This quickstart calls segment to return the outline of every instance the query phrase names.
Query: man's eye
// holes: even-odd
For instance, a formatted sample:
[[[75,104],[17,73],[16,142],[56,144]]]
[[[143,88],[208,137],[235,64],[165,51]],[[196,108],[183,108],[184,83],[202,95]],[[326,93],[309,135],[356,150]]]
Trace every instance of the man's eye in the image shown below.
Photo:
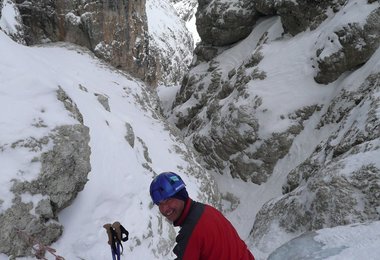
[[[167,198],[169,199],[166,199],[160,202],[160,204],[164,204],[168,203],[171,199],[172,198]]]

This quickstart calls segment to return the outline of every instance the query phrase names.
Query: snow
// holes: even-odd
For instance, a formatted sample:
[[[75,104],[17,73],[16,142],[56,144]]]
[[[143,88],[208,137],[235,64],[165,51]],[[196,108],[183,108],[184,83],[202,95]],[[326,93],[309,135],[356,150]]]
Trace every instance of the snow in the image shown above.
[[[191,34],[193,36],[194,46],[201,41],[201,40],[196,28],[196,19],[195,15],[198,5],[198,1],[196,0],[180,0],[174,2],[176,3],[172,3],[174,8],[177,12],[181,18],[185,20],[185,23],[188,30]]]
[[[146,3],[147,20],[151,53],[155,53],[156,57],[156,62],[161,64],[163,71],[159,84],[179,84],[182,76],[187,67],[191,63],[192,57],[193,42],[192,35],[186,28],[186,25],[184,20],[177,16],[177,12],[168,0],[157,1],[153,0],[148,0]]]
[[[268,259],[269,260],[284,260],[307,259],[311,260],[324,259],[329,260],[352,259],[360,259],[377,260],[380,253],[379,242],[380,244],[380,221],[371,223],[357,224],[345,226],[340,226],[333,228],[322,229],[315,232],[310,232],[302,235],[292,240],[272,253]]]
[[[282,120],[280,116],[290,114],[298,108],[315,104],[328,104],[343,86],[348,90],[352,87],[360,85],[369,74],[378,70],[379,60],[378,51],[364,66],[353,73],[347,73],[335,82],[328,85],[317,84],[313,79],[315,71],[312,60],[320,44],[327,41],[322,37],[328,37],[331,32],[351,21],[361,24],[371,11],[379,8],[379,4],[366,5],[365,1],[349,1],[348,5],[335,16],[321,24],[320,28],[314,31],[307,31],[294,37],[284,36],[279,17],[266,18],[259,21],[250,35],[245,39],[236,44],[231,48],[224,51],[214,59],[218,63],[217,68],[225,77],[231,69],[239,67],[246,58],[252,55],[261,36],[267,32],[268,43],[260,50],[264,57],[258,66],[260,70],[265,72],[267,76],[265,80],[250,81],[249,88],[252,96],[258,95],[263,98],[262,111],[256,111],[255,116],[259,118],[260,131],[259,135],[264,139],[274,132],[281,132],[289,127],[292,122],[288,120]],[[228,173],[216,177],[220,190],[224,196],[223,204],[225,213],[237,229],[242,238],[252,244],[251,249],[257,259],[265,259],[272,250],[293,237],[273,226],[271,231],[260,244],[260,250],[253,245],[255,241],[248,241],[249,234],[254,222],[254,217],[265,202],[282,196],[281,189],[289,172],[309,157],[319,143],[327,138],[337,127],[332,124],[317,131],[316,127],[320,119],[319,114],[315,114],[304,123],[305,129],[296,137],[288,154],[278,162],[269,180],[264,184],[260,185],[248,184],[240,180],[231,179]],[[379,153],[374,151],[351,157],[352,161],[346,162],[343,174],[354,171],[369,162],[379,162]],[[200,77],[206,75],[202,82],[208,84],[207,64],[202,63],[191,70],[192,74]],[[191,98],[175,110],[183,112],[195,101]],[[336,45],[324,46],[326,53],[336,51]],[[237,204],[231,203],[231,199],[225,197],[235,197],[241,201]],[[235,106],[241,106],[246,103],[241,98]],[[199,131],[208,135],[206,126]],[[320,114],[325,113],[326,105]],[[373,146],[378,148],[378,141]],[[339,259],[356,259],[349,257]],[[365,107],[360,113],[365,113]],[[226,76],[224,80],[229,81]],[[360,14],[355,13],[360,10]]]
[[[18,10],[14,7],[14,3],[10,0],[4,0],[0,6],[1,8],[2,6],[1,12],[0,19],[0,26],[4,31],[8,33],[13,34],[17,32],[17,28],[15,28],[21,24],[17,21],[16,17],[18,17]]]
[[[175,41],[175,38],[171,37],[164,37],[171,31],[177,31],[180,26],[183,22],[179,17],[176,19],[172,19],[171,16],[175,12],[174,9],[167,0],[159,1],[161,2],[148,0],[146,4],[146,10],[148,19],[148,23],[149,33],[153,35],[157,35],[159,37],[154,37],[154,39],[160,39],[157,42],[159,48],[163,49],[167,48],[167,45],[171,46],[175,46],[179,44],[179,42],[170,42],[171,41]],[[165,42],[169,41],[169,43]]]
[[[22,138],[33,137],[38,138],[43,136],[58,125],[78,123],[65,109],[62,103],[57,101],[56,94],[58,87],[62,88],[78,107],[83,116],[84,124],[90,128],[91,165],[92,169],[88,176],[89,180],[84,189],[72,205],[60,213],[59,219],[65,228],[63,236],[53,247],[67,259],[107,259],[110,254],[106,234],[101,225],[118,220],[131,232],[131,239],[126,247],[126,256],[133,258],[152,259],[157,258],[148,248],[158,244],[163,239],[168,239],[170,223],[163,222],[163,232],[167,233],[161,237],[154,231],[149,230],[149,225],[157,226],[159,213],[156,207],[152,208],[148,190],[153,174],[142,165],[148,164],[156,172],[171,170],[179,172],[191,166],[180,155],[175,153],[177,147],[185,148],[183,144],[177,142],[156,114],[154,109],[141,106],[134,96],[140,96],[140,103],[149,103],[151,100],[144,100],[145,86],[140,82],[132,79],[127,75],[111,69],[79,48],[64,44],[53,45],[41,47],[26,47],[12,42],[4,33],[0,32],[1,51],[0,75],[1,131],[1,145],[0,162],[2,166],[0,175],[1,197],[4,201],[0,205],[1,213],[9,207],[13,197],[10,192],[11,179],[16,177],[25,180],[35,179],[39,171],[39,163],[30,163],[38,153],[22,149],[13,150],[10,145]],[[188,191],[196,200],[200,192],[195,177],[183,175],[184,180],[188,183]],[[125,122],[131,124],[136,137],[134,148],[125,141],[126,130]],[[110,112],[106,111],[96,98],[97,93],[109,97]],[[36,120],[41,120],[46,127],[32,127]],[[154,233],[155,237],[143,241],[143,237],[149,237],[149,231]],[[147,149],[151,162],[143,155]],[[0,259],[6,259],[5,255],[0,255]]]
[[[164,114],[168,114],[175,99],[175,97],[178,92],[180,88],[180,86],[169,86],[161,85],[157,87],[157,93],[159,97],[161,102],[161,106]]]
[[[329,20],[328,18],[321,26],[321,30],[317,30],[320,32],[319,39],[316,45],[317,49],[323,50],[319,56],[320,59],[327,57],[338,50],[342,47],[339,42],[338,37],[334,32],[340,30],[338,29],[343,29],[343,25],[351,24],[355,24],[362,25],[365,21],[368,16],[368,14],[375,10],[379,6],[375,4],[367,5],[365,0],[359,0],[355,1],[349,1],[345,7],[341,11],[335,15]],[[360,46],[357,47],[360,48]]]
[[[79,25],[81,21],[81,18],[80,17],[75,15],[74,13],[70,12],[66,14],[65,19],[74,25]]]
[[[196,19],[195,15],[193,15],[190,20],[186,22],[186,26],[189,31],[192,35],[193,36],[194,46],[201,41],[201,40],[196,28]]]
[[[151,205],[148,189],[153,173],[142,166],[147,164],[156,172],[171,170],[182,173],[190,195],[196,199],[200,191],[196,178],[183,172],[189,165],[182,155],[176,153],[176,145],[185,149],[185,145],[176,141],[153,109],[141,106],[134,97],[138,96],[145,104],[153,101],[142,98],[147,94],[143,83],[107,66],[80,48],[64,44],[28,47],[15,43],[0,30],[0,127],[1,131],[0,148],[0,213],[11,206],[13,196],[10,191],[12,178],[31,180],[37,177],[40,164],[31,162],[38,152],[21,149],[15,150],[10,147],[12,143],[28,137],[41,138],[57,125],[78,123],[55,98],[58,85],[71,97],[83,115],[85,125],[90,128],[91,166],[88,183],[72,204],[59,214],[59,220],[65,227],[63,236],[51,246],[67,259],[106,259],[111,257],[103,224],[118,220],[127,228],[132,237],[125,244],[124,259],[170,259],[174,256],[169,252],[157,252],[157,246],[169,241],[169,233],[173,231],[169,223],[161,222],[157,208]],[[371,71],[380,69],[380,51],[376,53],[367,66],[350,75],[344,75],[337,83],[322,87],[314,82],[310,58],[315,51],[314,41],[320,37],[328,37],[328,26],[338,26],[348,19],[359,22],[379,4],[363,6],[364,0],[351,1],[346,13],[322,24],[323,34],[320,30],[302,33],[292,38],[280,38],[282,32],[280,20],[274,17],[261,21],[250,36],[217,58],[227,71],[243,60],[247,53],[251,54],[263,32],[269,30],[268,38],[272,41],[263,50],[264,58],[258,67],[268,74],[267,80],[252,85],[252,91],[265,97],[264,104],[268,111],[259,116],[260,123],[269,126],[261,136],[286,128],[290,122],[279,123],[279,117],[296,107],[308,104],[313,100],[328,101],[339,88],[338,82],[352,82],[366,77]],[[314,128],[319,119],[312,115],[305,124],[305,129],[295,140],[288,154],[278,162],[270,179],[265,184],[257,185],[233,179],[227,174],[214,176],[223,195],[230,194],[241,201],[235,206],[225,199],[223,211],[249,246],[257,260],[264,260],[275,249],[294,237],[276,228],[260,243],[266,245],[267,251],[259,251],[248,238],[255,216],[266,201],[281,196],[281,188],[287,173],[309,156],[313,152],[313,148],[330,133],[331,129],[325,128],[318,131]],[[299,246],[285,246],[276,252],[278,259],[296,259],[289,256],[299,256],[301,252],[314,253],[315,259],[378,259],[380,239],[380,221],[365,225],[354,225],[321,230],[305,235],[296,241]],[[154,11],[155,2],[149,1],[148,6],[149,25],[159,36],[171,25],[166,22],[164,12],[157,15]],[[14,10],[7,5],[10,1],[4,1],[0,26],[6,32],[11,32],[16,24]],[[162,86],[157,89],[165,111],[169,110],[179,87]],[[345,164],[347,172],[351,172],[367,160],[380,163],[375,152],[368,152]],[[130,123],[136,136],[134,148],[125,141],[125,123]],[[109,97],[110,112],[105,110],[96,97],[97,93]],[[38,195],[23,194],[23,201],[34,201],[42,197]],[[339,46],[324,46],[326,53]],[[47,127],[30,127],[42,122]],[[285,108],[277,105],[285,102],[290,105]],[[149,151],[149,161],[144,155],[145,150]],[[0,254],[0,260],[7,259],[6,255]],[[40,153],[50,148],[47,144]],[[151,229],[162,225],[162,230]]]

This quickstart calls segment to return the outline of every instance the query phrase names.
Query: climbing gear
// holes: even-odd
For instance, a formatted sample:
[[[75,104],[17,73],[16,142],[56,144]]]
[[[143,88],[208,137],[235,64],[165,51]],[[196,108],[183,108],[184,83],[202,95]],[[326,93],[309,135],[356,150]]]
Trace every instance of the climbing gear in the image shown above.
[[[175,173],[171,172],[164,172],[155,177],[150,186],[150,194],[153,201],[158,206],[160,202],[169,198],[181,190],[185,188],[185,184],[181,178],[180,176]]]
[[[120,224],[121,223],[117,221],[112,224],[112,225],[108,223],[103,225],[107,232],[108,238],[108,243],[111,247],[112,256],[113,260],[120,260],[120,256],[123,252],[123,247],[121,242],[124,242],[128,240],[128,238],[129,232]],[[121,247],[121,252],[120,250]]]
[[[54,256],[56,260],[65,260],[65,258],[57,254],[55,249],[42,243],[36,238],[31,235],[25,231],[17,228],[15,228],[16,232],[21,239],[28,245],[28,247],[32,249],[32,254],[37,258],[35,259],[39,259],[48,260],[45,256],[46,252]]]

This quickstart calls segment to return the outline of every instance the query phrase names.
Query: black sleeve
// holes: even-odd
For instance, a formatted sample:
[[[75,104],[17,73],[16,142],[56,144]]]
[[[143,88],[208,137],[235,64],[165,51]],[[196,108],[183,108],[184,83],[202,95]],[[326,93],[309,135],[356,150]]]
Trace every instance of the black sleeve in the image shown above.
[[[186,219],[178,234],[176,238],[176,243],[177,243],[173,250],[173,251],[176,256],[176,260],[182,260],[185,252],[186,247],[193,231],[204,210],[205,205],[201,203],[193,201],[190,210],[189,214]]]

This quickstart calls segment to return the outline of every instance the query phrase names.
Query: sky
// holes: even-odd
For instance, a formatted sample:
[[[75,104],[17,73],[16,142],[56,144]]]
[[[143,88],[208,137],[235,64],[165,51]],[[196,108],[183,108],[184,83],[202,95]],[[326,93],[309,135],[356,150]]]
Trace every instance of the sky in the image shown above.
[[[190,196],[196,199],[200,198],[200,184],[196,177],[182,171],[197,164],[187,160],[177,152],[176,145],[185,151],[187,147],[167,130],[167,125],[162,121],[154,108],[155,100],[146,98],[147,92],[143,83],[119,71],[109,67],[81,48],[67,44],[51,44],[35,47],[27,47],[13,42],[4,32],[0,30],[0,127],[1,131],[0,148],[0,197],[3,201],[0,205],[0,214],[10,206],[13,196],[10,192],[11,179],[32,180],[38,175],[40,164],[31,162],[34,157],[52,147],[48,144],[37,153],[23,148],[13,149],[11,144],[21,139],[43,137],[58,125],[78,123],[55,97],[59,86],[68,94],[83,115],[84,124],[90,128],[91,165],[92,169],[88,176],[89,181],[72,204],[59,213],[59,221],[64,225],[64,232],[61,238],[52,246],[58,254],[68,259],[112,259],[103,224],[119,220],[130,233],[130,240],[124,243],[125,252],[123,259],[174,259],[169,241],[176,229],[161,219],[157,207],[152,207],[148,190],[153,174],[142,165],[147,164],[156,172],[171,170],[180,173],[186,183]],[[303,65],[312,53],[308,48],[315,37],[314,32],[306,32],[295,38],[274,41],[281,33],[279,18],[271,18],[261,22],[248,38],[217,58],[227,71],[244,58],[244,53],[251,53],[254,40],[266,30],[273,42],[264,50],[265,56],[261,66],[269,75],[269,80],[256,87],[266,98],[266,106],[273,111],[272,116],[260,118],[274,127],[287,127],[273,123],[279,112],[276,108],[276,104],[294,99],[294,93],[298,93],[296,105],[307,104],[311,97],[327,102],[331,94],[339,89],[338,84],[322,88],[310,80],[313,71]],[[219,175],[214,176],[223,195],[230,191],[241,203],[232,206],[228,200],[223,200],[223,212],[232,223],[258,260],[265,260],[273,250],[293,237],[280,231],[262,243],[267,245],[268,250],[260,250],[254,246],[249,235],[256,213],[267,200],[281,196],[281,187],[286,177],[283,173],[291,170],[312,152],[310,141],[317,143],[329,133],[305,131],[297,137],[288,155],[278,162],[269,181],[261,186]],[[321,230],[307,235],[294,242],[296,246],[279,250],[273,259],[293,259],[294,255],[306,254],[305,259],[376,259],[380,253],[380,221],[364,225],[354,225]],[[378,50],[365,68],[345,79],[364,78],[371,70],[380,69],[380,53]],[[7,32],[13,32],[15,23],[13,8],[4,8],[0,22],[0,27]],[[179,88],[160,86],[158,93],[162,103],[167,110]],[[126,123],[131,125],[136,136],[134,148],[125,141]],[[97,93],[109,97],[110,111],[105,110],[96,97]],[[334,17],[326,29],[339,25],[344,18]],[[37,201],[41,197],[24,194],[24,201]],[[293,92],[282,89],[286,84],[299,88]],[[302,91],[301,86],[310,85],[309,91]],[[32,127],[42,121],[46,127]],[[143,154],[149,150],[150,161]],[[4,254],[0,254],[0,260],[8,259]],[[282,55],[280,60],[276,60],[276,55]],[[357,15],[353,19],[364,19]],[[289,52],[281,52],[286,48]]]

